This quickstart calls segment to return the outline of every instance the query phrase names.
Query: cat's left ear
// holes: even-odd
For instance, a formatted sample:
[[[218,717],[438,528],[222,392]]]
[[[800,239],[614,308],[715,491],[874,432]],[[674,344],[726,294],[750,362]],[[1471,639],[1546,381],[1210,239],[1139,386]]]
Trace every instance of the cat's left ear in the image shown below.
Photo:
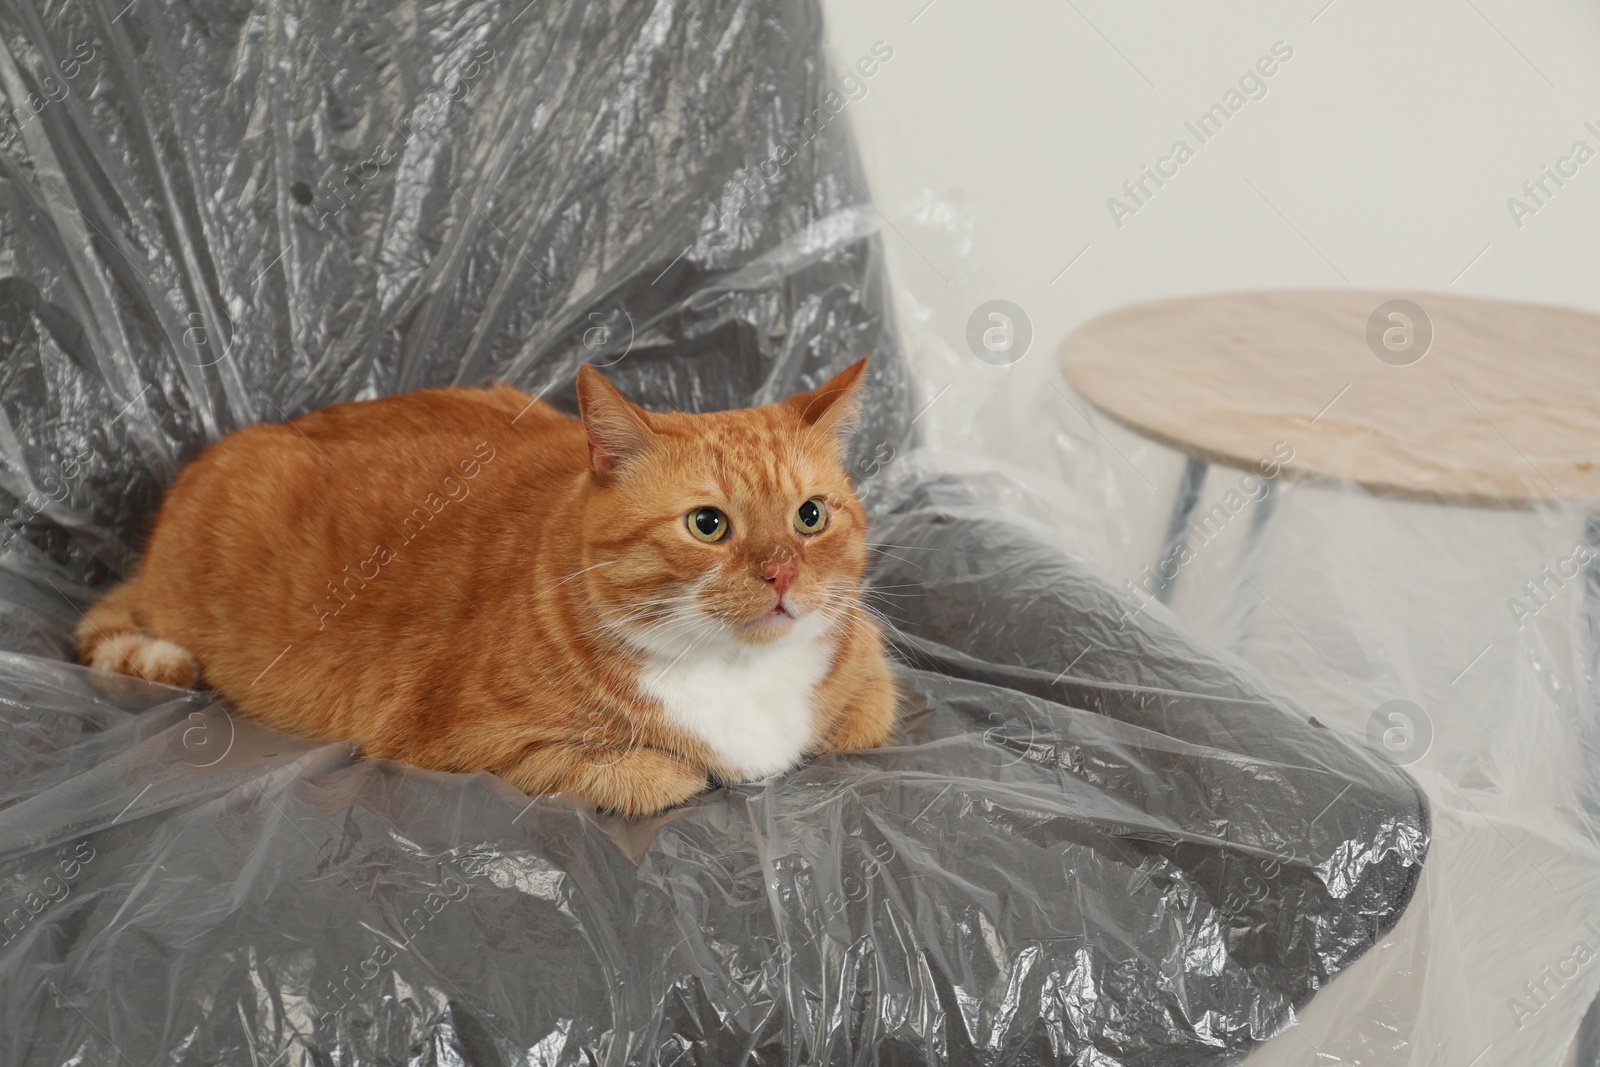
[[[591,365],[583,363],[578,370],[576,388],[581,418],[587,435],[591,469],[602,478],[610,478],[620,466],[646,449],[653,434],[644,411],[633,404]]]
[[[786,403],[795,409],[803,423],[823,432],[839,433],[847,429],[859,415],[861,396],[865,388],[865,374],[868,358],[864,357],[813,390],[793,396]]]

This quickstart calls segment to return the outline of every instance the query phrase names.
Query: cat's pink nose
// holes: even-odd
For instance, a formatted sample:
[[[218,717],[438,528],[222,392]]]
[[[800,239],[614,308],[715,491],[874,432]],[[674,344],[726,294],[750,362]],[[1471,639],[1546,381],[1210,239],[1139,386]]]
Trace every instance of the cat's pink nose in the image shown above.
[[[797,567],[792,562],[779,562],[774,560],[763,563],[760,574],[763,580],[772,583],[776,591],[780,597],[784,595],[797,573]]]

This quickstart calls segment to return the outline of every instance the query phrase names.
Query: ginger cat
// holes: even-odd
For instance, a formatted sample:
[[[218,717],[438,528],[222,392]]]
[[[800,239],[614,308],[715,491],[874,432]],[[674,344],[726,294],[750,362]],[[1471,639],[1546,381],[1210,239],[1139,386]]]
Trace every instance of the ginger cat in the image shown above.
[[[788,770],[810,752],[878,746],[892,731],[896,697],[878,626],[859,598],[866,559],[866,517],[843,468],[842,443],[862,382],[865,358],[813,391],[768,406],[708,414],[652,413],[633,405],[589,365],[578,372],[579,420],[507,386],[435,389],[329,407],[286,422],[248,427],[215,443],[184,470],[166,495],[140,571],[91,608],[77,630],[83,664],[177,685],[206,684],[263,723],[318,738],[359,740],[366,754],[448,771],[490,770],[528,793],[567,791],[622,814],[649,814],[693,798],[711,778],[730,782]]]

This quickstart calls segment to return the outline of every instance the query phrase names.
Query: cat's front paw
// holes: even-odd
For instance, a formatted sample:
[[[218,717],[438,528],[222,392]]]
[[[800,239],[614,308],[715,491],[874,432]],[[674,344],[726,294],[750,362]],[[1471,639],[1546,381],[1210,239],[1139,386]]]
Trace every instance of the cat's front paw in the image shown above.
[[[894,725],[892,711],[889,715],[849,716],[837,726],[827,738],[826,749],[832,751],[848,751],[869,749],[881,746],[892,736]]]
[[[641,749],[631,751],[614,763],[598,761],[591,775],[592,787],[582,794],[599,806],[625,815],[636,816],[653,814],[685,803],[706,790],[709,784],[706,772],[659,751]]]
[[[876,748],[888,741],[895,730],[897,700],[893,686],[886,681],[881,689],[872,690],[846,710],[827,733],[824,743],[824,751],[846,751]]]
[[[513,768],[500,773],[508,782],[529,793],[571,792],[605,810],[631,816],[651,815],[683,803],[703,792],[708,785],[706,772],[662,751],[648,748],[614,749],[575,745],[556,745],[534,750]]]

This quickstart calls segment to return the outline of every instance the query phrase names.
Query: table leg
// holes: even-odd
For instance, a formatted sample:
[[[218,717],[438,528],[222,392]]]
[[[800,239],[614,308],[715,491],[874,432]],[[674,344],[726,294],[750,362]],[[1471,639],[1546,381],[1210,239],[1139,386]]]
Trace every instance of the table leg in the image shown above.
[[[1233,643],[1233,652],[1243,656],[1258,598],[1251,592],[1247,594],[1244,588],[1250,578],[1259,574],[1258,556],[1265,541],[1265,530],[1275,509],[1275,502],[1279,491],[1274,480],[1266,479],[1264,493],[1256,505],[1247,530],[1247,536],[1240,565],[1240,579],[1233,584],[1234,595],[1238,604],[1238,621]]]
[[[1600,668],[1600,515],[1591,515],[1585,521],[1584,541],[1597,554],[1585,567],[1580,591],[1581,601],[1577,644],[1583,683],[1588,692],[1591,716],[1600,715],[1600,688],[1595,681]],[[1578,1030],[1576,1063],[1582,1067],[1600,1066],[1600,997],[1588,1009]],[[1600,821],[1600,803],[1596,803],[1595,794],[1600,784],[1593,780],[1587,783],[1587,812],[1593,832]],[[1590,769],[1591,779],[1600,778],[1600,767]],[[1591,736],[1599,724],[1590,721]]]
[[[1156,598],[1164,604],[1168,604],[1177,575],[1176,560],[1187,544],[1189,523],[1198,504],[1208,471],[1208,463],[1202,459],[1187,457],[1174,502],[1162,548],[1156,562]],[[1167,578],[1162,572],[1163,565],[1174,569],[1172,576]]]
[[[1596,676],[1600,671],[1600,515],[1591,515],[1585,521],[1584,542],[1595,554],[1585,567],[1582,595],[1580,627],[1580,653],[1588,686],[1592,708],[1600,714],[1600,687],[1596,683]]]

